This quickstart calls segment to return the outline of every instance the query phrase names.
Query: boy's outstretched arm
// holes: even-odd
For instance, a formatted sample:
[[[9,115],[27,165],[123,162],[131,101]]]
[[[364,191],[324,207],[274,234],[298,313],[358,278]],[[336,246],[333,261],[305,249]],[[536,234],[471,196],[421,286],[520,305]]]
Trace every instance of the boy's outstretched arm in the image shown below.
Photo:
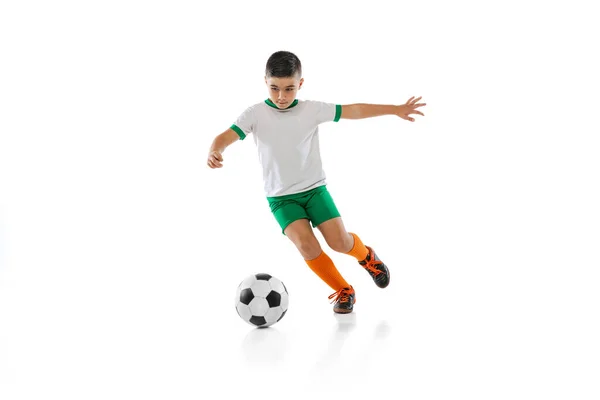
[[[210,148],[207,161],[207,165],[211,168],[221,168],[223,159],[222,153],[224,152],[227,147],[238,140],[239,140],[239,135],[232,129],[230,128],[215,137]]]
[[[416,114],[423,115],[425,114],[415,109],[426,105],[426,103],[417,103],[422,97],[415,98],[413,95],[404,105],[390,105],[368,104],[358,104],[342,105],[342,112],[340,118],[347,119],[360,119],[386,115],[396,115],[408,121],[414,122],[414,118],[410,117],[410,114]]]

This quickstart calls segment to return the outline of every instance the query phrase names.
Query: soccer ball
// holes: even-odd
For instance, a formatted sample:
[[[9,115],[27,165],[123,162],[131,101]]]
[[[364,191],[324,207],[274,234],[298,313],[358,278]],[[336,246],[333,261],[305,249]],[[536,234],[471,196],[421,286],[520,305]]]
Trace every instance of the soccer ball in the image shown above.
[[[270,326],[281,320],[287,311],[289,298],[287,290],[282,281],[266,273],[257,273],[249,276],[241,282],[237,289],[235,300],[235,307],[240,317],[249,324],[253,326],[262,328]]]

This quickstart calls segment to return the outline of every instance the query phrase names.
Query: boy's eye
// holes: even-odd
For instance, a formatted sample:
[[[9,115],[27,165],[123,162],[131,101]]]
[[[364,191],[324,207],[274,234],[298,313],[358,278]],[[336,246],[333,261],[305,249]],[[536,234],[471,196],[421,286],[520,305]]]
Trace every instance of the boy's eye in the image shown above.
[[[293,88],[288,88],[287,91],[293,91]]]

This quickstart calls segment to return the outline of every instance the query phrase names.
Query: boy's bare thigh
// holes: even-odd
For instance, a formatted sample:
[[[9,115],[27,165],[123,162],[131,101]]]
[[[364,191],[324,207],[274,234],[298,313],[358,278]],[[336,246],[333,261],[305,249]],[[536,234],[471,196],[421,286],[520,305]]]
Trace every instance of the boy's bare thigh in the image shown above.
[[[305,260],[311,260],[317,258],[322,251],[321,247],[316,237],[308,219],[302,218],[304,219],[299,219],[289,224],[285,229],[284,233],[294,244],[300,252]]]
[[[323,236],[330,248],[335,251],[345,253],[351,251],[354,244],[354,238],[347,232],[341,217],[337,217],[328,220],[318,225],[317,227]]]

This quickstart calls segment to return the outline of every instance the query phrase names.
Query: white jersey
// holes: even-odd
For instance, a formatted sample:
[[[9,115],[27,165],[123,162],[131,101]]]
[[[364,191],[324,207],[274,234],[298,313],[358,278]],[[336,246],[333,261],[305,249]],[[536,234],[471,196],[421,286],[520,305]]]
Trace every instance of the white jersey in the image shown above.
[[[263,169],[264,190],[267,197],[273,197],[304,192],[326,184],[326,178],[322,165],[319,146],[318,125],[328,121],[339,121],[341,114],[341,105],[307,100],[295,100],[287,109],[280,109],[269,100],[250,106],[242,113],[231,127],[239,135],[241,140],[251,133],[257,147],[259,159]]]

